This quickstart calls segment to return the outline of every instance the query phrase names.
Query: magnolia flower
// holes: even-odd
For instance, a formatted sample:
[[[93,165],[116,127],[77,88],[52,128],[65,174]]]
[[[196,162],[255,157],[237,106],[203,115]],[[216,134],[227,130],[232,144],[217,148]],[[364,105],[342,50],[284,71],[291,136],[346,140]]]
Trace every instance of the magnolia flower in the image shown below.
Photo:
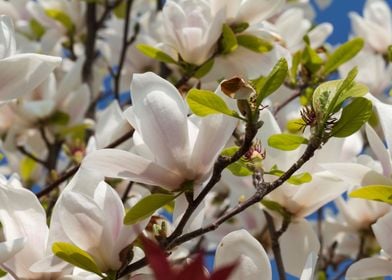
[[[387,3],[383,0],[367,0],[363,13],[363,17],[359,16],[356,12],[352,12],[349,14],[351,21],[353,32],[356,36],[359,36],[364,38],[368,46],[374,50],[381,53],[387,53],[388,46],[392,44],[392,22],[391,11]]]
[[[220,36],[223,22],[223,13],[221,12],[215,14],[211,12],[211,7],[209,2],[205,0],[192,0],[178,1],[170,0],[165,3],[162,13],[163,23],[165,28],[164,43],[176,50],[183,60],[189,63],[200,65],[209,59],[212,55],[216,46],[216,42]]]
[[[251,235],[247,231],[242,229],[243,230],[234,231],[225,236],[217,247],[215,258],[215,268],[219,268],[223,266],[231,264],[236,261],[239,262],[236,267],[233,274],[230,275],[229,279],[269,280],[272,279],[272,274],[271,267],[268,256],[259,242]],[[308,280],[313,279],[313,276],[317,258],[313,251],[308,257],[305,265],[302,271],[300,279],[303,280]]]
[[[5,16],[0,16],[0,73],[1,77],[0,88],[0,100],[9,100],[20,96],[30,91],[36,87],[46,79],[56,66],[60,64],[62,58],[36,54],[16,54],[16,49],[13,26],[9,17]]]
[[[122,250],[127,248],[137,237],[148,221],[142,226],[138,224],[131,226],[124,225],[123,220],[125,213],[123,204],[118,194],[106,183],[102,181],[98,185],[95,190],[92,197],[80,192],[72,190],[65,191],[59,200],[57,208],[59,221],[68,240],[83,250],[87,251],[94,259],[102,272],[106,272],[110,270],[118,270],[121,266],[120,254]]]
[[[102,149],[87,155],[82,164],[85,168],[95,170],[109,177],[123,178],[142,183],[161,186],[169,190],[178,190],[184,182],[191,181],[197,186],[203,183],[210,175],[212,167],[220,151],[231,135],[237,123],[235,119],[222,115],[213,115],[200,119],[194,117],[195,123],[187,118],[188,111],[185,103],[174,86],[165,80],[152,73],[134,75],[131,87],[133,106],[125,111],[125,116],[135,129],[134,142],[136,151],[143,156],[137,154],[114,149]]]
[[[13,176],[8,182],[3,176],[0,180],[0,221],[2,225],[6,241],[0,244],[0,267],[9,273],[11,279],[38,279],[42,280],[57,279],[63,279],[67,274],[72,276],[72,269],[70,265],[54,258],[52,263],[50,269],[41,269],[40,263],[45,262],[46,253],[48,249],[47,245],[49,233],[48,227],[46,223],[46,216],[45,212],[36,196],[30,191],[22,187],[19,181]],[[67,276],[67,279],[78,279]]]
[[[376,277],[388,276],[392,275],[392,244],[390,236],[392,231],[392,212],[379,219],[376,223],[371,226],[378,242],[382,249],[381,254],[378,256],[367,258],[360,260],[350,266],[346,274],[346,279],[366,279]]]
[[[278,12],[283,6],[285,2],[284,0],[232,0],[228,1],[214,0],[210,0],[212,9],[214,13],[217,13],[223,9],[225,12],[225,20],[228,24],[239,23],[246,23],[253,24],[258,23],[271,17]]]

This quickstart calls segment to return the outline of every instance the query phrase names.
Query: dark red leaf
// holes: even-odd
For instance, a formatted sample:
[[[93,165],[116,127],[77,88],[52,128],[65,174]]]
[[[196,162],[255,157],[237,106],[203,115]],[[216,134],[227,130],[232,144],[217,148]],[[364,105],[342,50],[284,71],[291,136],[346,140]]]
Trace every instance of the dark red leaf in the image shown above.
[[[167,260],[165,252],[154,242],[144,237],[141,237],[141,240],[144,247],[144,251],[151,268],[152,269],[157,280],[176,280],[175,275],[171,268],[169,263]]]
[[[229,277],[234,271],[238,263],[236,261],[235,263],[222,267],[214,271],[210,278],[210,280],[227,280]],[[244,280],[246,279],[241,279]]]
[[[185,265],[178,275],[177,274],[176,280],[185,280],[183,279],[190,280],[206,280],[208,279],[205,274],[203,263],[203,255],[204,254],[200,253],[195,260],[192,261],[189,265]]]

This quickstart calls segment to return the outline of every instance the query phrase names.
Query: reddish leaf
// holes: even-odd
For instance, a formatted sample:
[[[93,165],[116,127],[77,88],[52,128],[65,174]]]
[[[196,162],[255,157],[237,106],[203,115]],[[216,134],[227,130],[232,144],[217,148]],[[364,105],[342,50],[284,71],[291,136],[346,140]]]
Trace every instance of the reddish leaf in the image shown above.
[[[172,270],[168,261],[167,260],[165,253],[157,244],[150,240],[144,237],[141,237],[141,240],[144,247],[144,251],[151,268],[152,269],[157,280],[176,280],[175,275]]]
[[[214,271],[210,278],[210,280],[227,280],[229,277],[234,271],[238,263],[236,261],[235,263],[222,267]]]
[[[205,274],[203,263],[203,255],[204,254],[200,253],[195,260],[192,261],[189,265],[185,265],[178,275],[177,274],[176,280],[185,280],[183,279],[192,280],[206,280],[208,279]]]

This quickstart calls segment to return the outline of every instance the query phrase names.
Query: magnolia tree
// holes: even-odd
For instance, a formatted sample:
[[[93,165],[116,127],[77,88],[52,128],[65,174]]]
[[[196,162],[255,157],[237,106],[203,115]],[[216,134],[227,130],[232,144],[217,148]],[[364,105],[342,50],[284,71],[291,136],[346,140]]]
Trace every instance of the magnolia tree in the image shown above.
[[[314,24],[313,6],[307,1],[264,0],[55,0],[0,0],[0,125],[2,160],[0,180],[0,278],[17,280],[44,279],[146,279],[169,280],[285,279],[289,275],[307,279],[371,278],[392,275],[392,240],[392,100],[388,92],[392,79],[392,8],[383,0],[367,0],[362,13],[349,13],[352,30],[348,42],[332,46],[325,42],[334,29],[330,23]],[[202,259],[213,255],[214,267]],[[330,1],[318,1],[319,9],[327,6]],[[271,263],[277,268],[273,275]]]

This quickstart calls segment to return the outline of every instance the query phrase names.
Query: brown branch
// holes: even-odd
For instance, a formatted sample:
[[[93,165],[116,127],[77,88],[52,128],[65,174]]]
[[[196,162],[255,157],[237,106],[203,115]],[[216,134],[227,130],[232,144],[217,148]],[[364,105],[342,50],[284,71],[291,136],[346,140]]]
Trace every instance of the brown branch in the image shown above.
[[[45,168],[46,166],[46,161],[43,160],[35,156],[35,155],[28,151],[22,146],[18,146],[17,148],[22,154],[38,163],[44,166]]]
[[[81,165],[76,165],[67,171],[63,174],[56,180],[50,184],[48,186],[38,193],[37,192],[37,197],[40,198],[48,194],[62,183],[64,182],[74,175],[75,175],[80,166]],[[104,148],[113,148],[121,144],[132,137],[134,132],[134,130],[133,129],[128,132]]]

